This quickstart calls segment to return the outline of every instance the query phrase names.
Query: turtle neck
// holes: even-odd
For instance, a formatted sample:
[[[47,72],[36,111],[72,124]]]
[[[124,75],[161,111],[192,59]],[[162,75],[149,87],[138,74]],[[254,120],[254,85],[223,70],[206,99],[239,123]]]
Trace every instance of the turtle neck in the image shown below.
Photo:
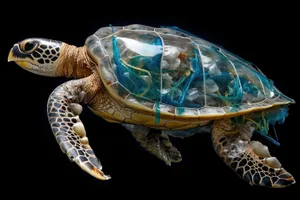
[[[86,46],[80,47],[78,47],[64,43],[63,43],[61,47],[61,54],[60,59],[57,65],[56,71],[56,75],[61,76],[77,78],[81,78],[89,76],[92,72],[92,66],[96,64],[91,60],[92,59],[88,56]]]

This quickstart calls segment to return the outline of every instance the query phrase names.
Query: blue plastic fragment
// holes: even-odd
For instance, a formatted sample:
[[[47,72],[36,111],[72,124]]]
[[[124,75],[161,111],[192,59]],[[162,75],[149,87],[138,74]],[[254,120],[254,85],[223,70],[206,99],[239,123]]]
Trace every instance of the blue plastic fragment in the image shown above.
[[[112,32],[113,34],[114,32],[114,28],[111,23],[110,25],[109,23],[110,28],[111,26]]]
[[[269,127],[270,125],[275,126],[276,123],[282,124],[285,120],[288,115],[288,107],[286,106],[278,106],[280,107],[271,108],[266,110],[260,111],[253,113],[251,113],[245,116],[237,117],[233,119],[232,119],[234,123],[245,123],[250,117],[251,121],[255,121],[257,126],[258,125],[257,129],[255,132],[259,134],[269,141],[279,147],[280,143],[269,135]]]
[[[180,117],[184,111],[184,107],[178,107],[177,109],[178,113],[177,113]]]
[[[158,124],[159,124],[160,120],[160,110],[159,103],[160,102],[156,101],[155,106],[155,123]]]
[[[120,54],[117,44],[117,37],[115,36],[114,35],[112,40],[113,52],[113,56],[114,62],[116,65],[117,66],[116,70],[116,74],[120,83],[122,84],[126,83],[125,82],[123,74],[123,70],[122,70],[124,66],[122,64],[120,60],[121,58],[120,59]]]
[[[263,133],[259,131],[255,131],[255,133],[257,133],[262,136],[267,140],[277,146],[280,146],[280,143],[270,136],[265,134],[266,133]]]

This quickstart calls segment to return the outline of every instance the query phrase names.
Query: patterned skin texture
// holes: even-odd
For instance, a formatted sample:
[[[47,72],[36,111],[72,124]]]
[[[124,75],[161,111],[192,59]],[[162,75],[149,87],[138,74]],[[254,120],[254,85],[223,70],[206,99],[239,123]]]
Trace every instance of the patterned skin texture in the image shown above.
[[[111,177],[105,175],[102,171],[102,166],[89,144],[86,134],[84,126],[79,117],[82,110],[80,103],[88,101],[90,97],[89,97],[91,89],[90,85],[85,84],[95,77],[93,76],[86,78],[67,82],[57,87],[52,93],[49,98],[47,107],[48,109],[48,118],[54,135],[61,149],[69,158],[73,163],[73,161],[77,164],[84,170],[93,176],[102,180],[106,180]],[[88,96],[86,91],[89,91]]]
[[[285,187],[294,183],[295,183],[293,176],[284,169],[276,158],[271,156],[267,147],[259,142],[257,141],[250,141],[252,134],[256,127],[252,122],[247,122],[246,124],[239,126],[232,125],[230,118],[225,120],[219,120],[214,122],[212,131],[213,145],[216,152],[227,165],[243,179],[252,185],[258,185],[267,187],[280,188]]]
[[[34,53],[31,54],[31,57],[36,60],[37,60],[38,63],[43,64],[45,63],[52,64],[57,60],[60,54],[59,49],[60,51],[60,43],[58,43],[55,45],[54,46],[51,42],[50,44],[42,44],[38,46]],[[28,43],[27,44],[28,46]]]
[[[138,126],[130,124],[123,124],[124,127],[131,132],[134,137],[140,144],[143,148],[151,153],[161,160],[165,162],[167,165],[171,166],[172,162],[176,163],[181,161],[182,159],[180,152],[174,147],[170,141],[169,136],[153,129],[143,126]]]

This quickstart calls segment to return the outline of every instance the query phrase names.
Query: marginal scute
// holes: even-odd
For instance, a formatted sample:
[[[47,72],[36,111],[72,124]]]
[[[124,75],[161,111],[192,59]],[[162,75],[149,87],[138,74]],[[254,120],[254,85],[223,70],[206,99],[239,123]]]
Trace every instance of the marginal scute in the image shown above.
[[[199,109],[200,115],[214,114],[216,116],[223,116],[225,114],[222,108],[216,107],[204,107]]]
[[[195,116],[199,115],[199,110],[195,108],[185,108],[181,115],[184,116]]]
[[[175,107],[170,105],[163,104],[159,104],[159,106],[160,112],[171,113],[171,114],[175,114]]]

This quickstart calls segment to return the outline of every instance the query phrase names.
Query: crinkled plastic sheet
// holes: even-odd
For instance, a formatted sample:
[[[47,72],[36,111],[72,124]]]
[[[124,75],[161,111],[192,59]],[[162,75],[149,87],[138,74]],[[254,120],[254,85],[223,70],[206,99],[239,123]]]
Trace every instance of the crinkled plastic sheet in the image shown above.
[[[218,107],[231,106],[233,113],[240,104],[249,102],[254,103],[278,95],[274,88],[273,83],[262,74],[252,67],[250,63],[246,62],[230,53],[213,45],[209,46],[199,44],[188,38],[177,38],[172,35],[159,34],[155,32],[147,31],[131,32],[132,33],[124,32],[112,37],[113,61],[115,68],[115,73],[118,80],[122,85],[137,97],[160,102],[178,107],[190,107],[199,108],[205,106],[213,106]]]

